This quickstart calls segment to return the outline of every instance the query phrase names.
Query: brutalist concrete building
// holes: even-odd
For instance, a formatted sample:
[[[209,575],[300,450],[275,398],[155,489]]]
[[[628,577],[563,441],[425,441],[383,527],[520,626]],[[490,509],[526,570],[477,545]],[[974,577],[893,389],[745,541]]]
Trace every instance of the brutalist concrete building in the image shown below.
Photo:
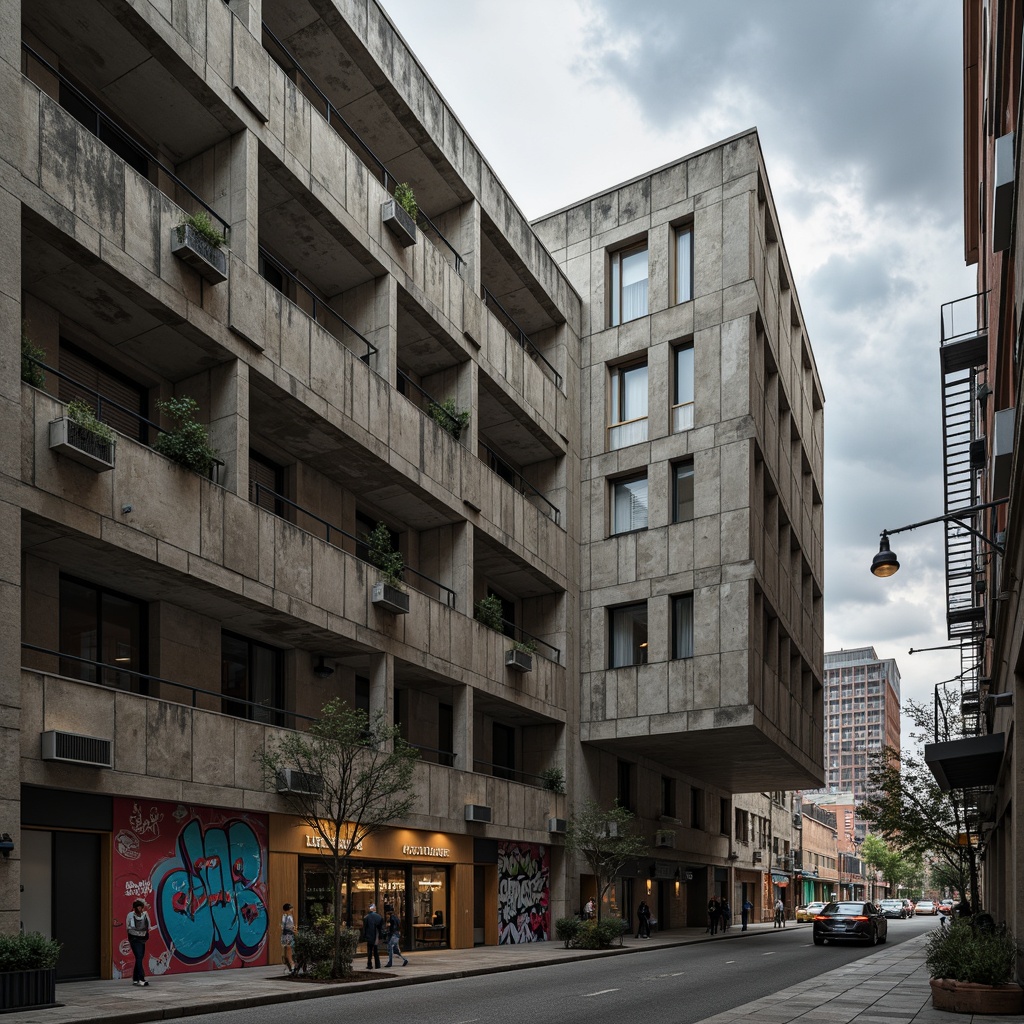
[[[2,0],[2,189],[3,573],[0,927],[52,933],[64,943],[61,977],[121,977],[127,965],[123,919],[137,895],[152,906],[155,973],[230,968],[276,961],[274,908],[292,901],[301,920],[328,897],[318,841],[261,778],[253,757],[285,729],[304,729],[330,697],[388,717],[420,751],[412,814],[354,851],[344,885],[346,916],[357,921],[372,901],[397,904],[409,947],[541,940],[588,899],[594,883],[564,851],[564,823],[586,797],[632,806],[652,851],[617,880],[610,908],[631,916],[642,893],[667,928],[700,918],[710,892],[768,900],[785,875],[776,813],[748,813],[742,792],[773,793],[822,783],[822,396],[755,132],[747,132],[530,225],[374,0],[235,0],[194,4],[122,0]],[[368,538],[373,530],[404,557],[403,589],[377,572]],[[188,423],[205,426],[216,458],[205,458]],[[501,618],[491,629],[473,615],[485,598]],[[403,207],[401,183],[412,185],[418,210]]]

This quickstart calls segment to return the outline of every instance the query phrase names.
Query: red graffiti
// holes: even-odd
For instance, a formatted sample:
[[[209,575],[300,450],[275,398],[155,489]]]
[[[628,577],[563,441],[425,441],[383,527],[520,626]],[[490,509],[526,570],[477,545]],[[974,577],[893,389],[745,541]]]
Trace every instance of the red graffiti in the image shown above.
[[[214,869],[220,866],[220,859],[216,856],[209,856],[211,857],[197,858],[194,863],[196,869],[201,869],[209,868]]]
[[[198,894],[187,892],[174,893],[171,900],[172,908],[176,913],[193,915],[200,909],[208,904],[212,906],[231,904],[231,894],[224,891],[207,895]]]

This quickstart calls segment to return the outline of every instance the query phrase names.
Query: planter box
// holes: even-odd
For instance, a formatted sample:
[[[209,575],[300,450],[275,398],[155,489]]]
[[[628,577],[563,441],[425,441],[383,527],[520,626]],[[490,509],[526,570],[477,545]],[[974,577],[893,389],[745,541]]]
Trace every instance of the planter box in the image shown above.
[[[984,1015],[1024,1015],[1024,989],[1014,983],[997,986],[961,982],[950,979],[932,978],[930,982],[932,993],[932,1005],[936,1009],[960,1013]]]
[[[528,672],[532,671],[533,665],[533,657],[532,653],[515,649],[509,649],[505,655],[505,663],[506,667],[518,672]]]
[[[402,206],[392,199],[382,204],[382,216],[384,225],[404,248],[417,244],[417,231],[415,223],[412,218]]]
[[[373,585],[372,596],[372,603],[376,606],[395,614],[405,614],[409,613],[410,600],[408,594],[383,582],[378,582]]]
[[[227,279],[227,254],[221,249],[211,244],[190,225],[179,225],[171,230],[171,252],[197,272],[206,280],[214,284],[221,283]]]
[[[93,432],[67,417],[62,417],[49,423],[49,448],[98,472],[108,471],[114,467],[116,441],[105,441]]]
[[[0,972],[0,1013],[18,1009],[41,1008],[57,1006],[55,998],[55,990],[56,968],[47,969]]]

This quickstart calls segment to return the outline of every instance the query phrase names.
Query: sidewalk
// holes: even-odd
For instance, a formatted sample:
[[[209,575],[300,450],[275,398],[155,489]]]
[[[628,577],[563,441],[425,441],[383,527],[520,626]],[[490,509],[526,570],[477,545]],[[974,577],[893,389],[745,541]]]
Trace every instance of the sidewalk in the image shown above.
[[[340,985],[291,982],[283,977],[280,966],[157,977],[147,989],[134,988],[127,980],[71,982],[57,985],[59,1007],[0,1015],[3,1024],[68,1024],[85,1021],[109,1021],[121,1024],[177,1018],[187,1014],[208,1013],[497,972],[517,970],[560,962],[640,953],[644,950],[704,942],[740,941],[747,936],[772,930],[771,923],[754,925],[744,934],[737,925],[713,938],[697,927],[657,933],[649,940],[625,939],[623,947],[599,951],[566,950],[557,942],[452,950],[424,950],[411,953],[409,967],[366,973],[366,980]],[[860,960],[764,998],[707,1019],[701,1024],[785,1024],[798,1018],[807,1024],[822,1022],[872,1024],[884,1016],[889,1024],[932,1024],[950,1019],[948,1014],[932,1010],[924,957],[925,934],[895,946],[886,946]],[[810,925],[789,923],[789,928],[804,929],[810,939]],[[958,1015],[956,1024],[973,1024],[967,1015]],[[364,973],[357,959],[357,973]]]

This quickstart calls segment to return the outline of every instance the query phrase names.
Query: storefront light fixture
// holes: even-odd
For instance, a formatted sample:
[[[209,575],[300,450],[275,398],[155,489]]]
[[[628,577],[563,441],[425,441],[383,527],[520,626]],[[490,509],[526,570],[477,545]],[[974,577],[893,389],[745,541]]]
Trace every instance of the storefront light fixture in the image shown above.
[[[937,523],[955,522],[962,528],[1000,554],[1005,554],[1004,546],[976,529],[967,522],[973,515],[1009,502],[1007,497],[991,502],[983,503],[950,512],[933,518],[892,529],[882,529],[880,536],[879,550],[872,560],[871,573],[881,578],[886,578],[895,574],[900,568],[900,564],[889,543],[889,536]]]

